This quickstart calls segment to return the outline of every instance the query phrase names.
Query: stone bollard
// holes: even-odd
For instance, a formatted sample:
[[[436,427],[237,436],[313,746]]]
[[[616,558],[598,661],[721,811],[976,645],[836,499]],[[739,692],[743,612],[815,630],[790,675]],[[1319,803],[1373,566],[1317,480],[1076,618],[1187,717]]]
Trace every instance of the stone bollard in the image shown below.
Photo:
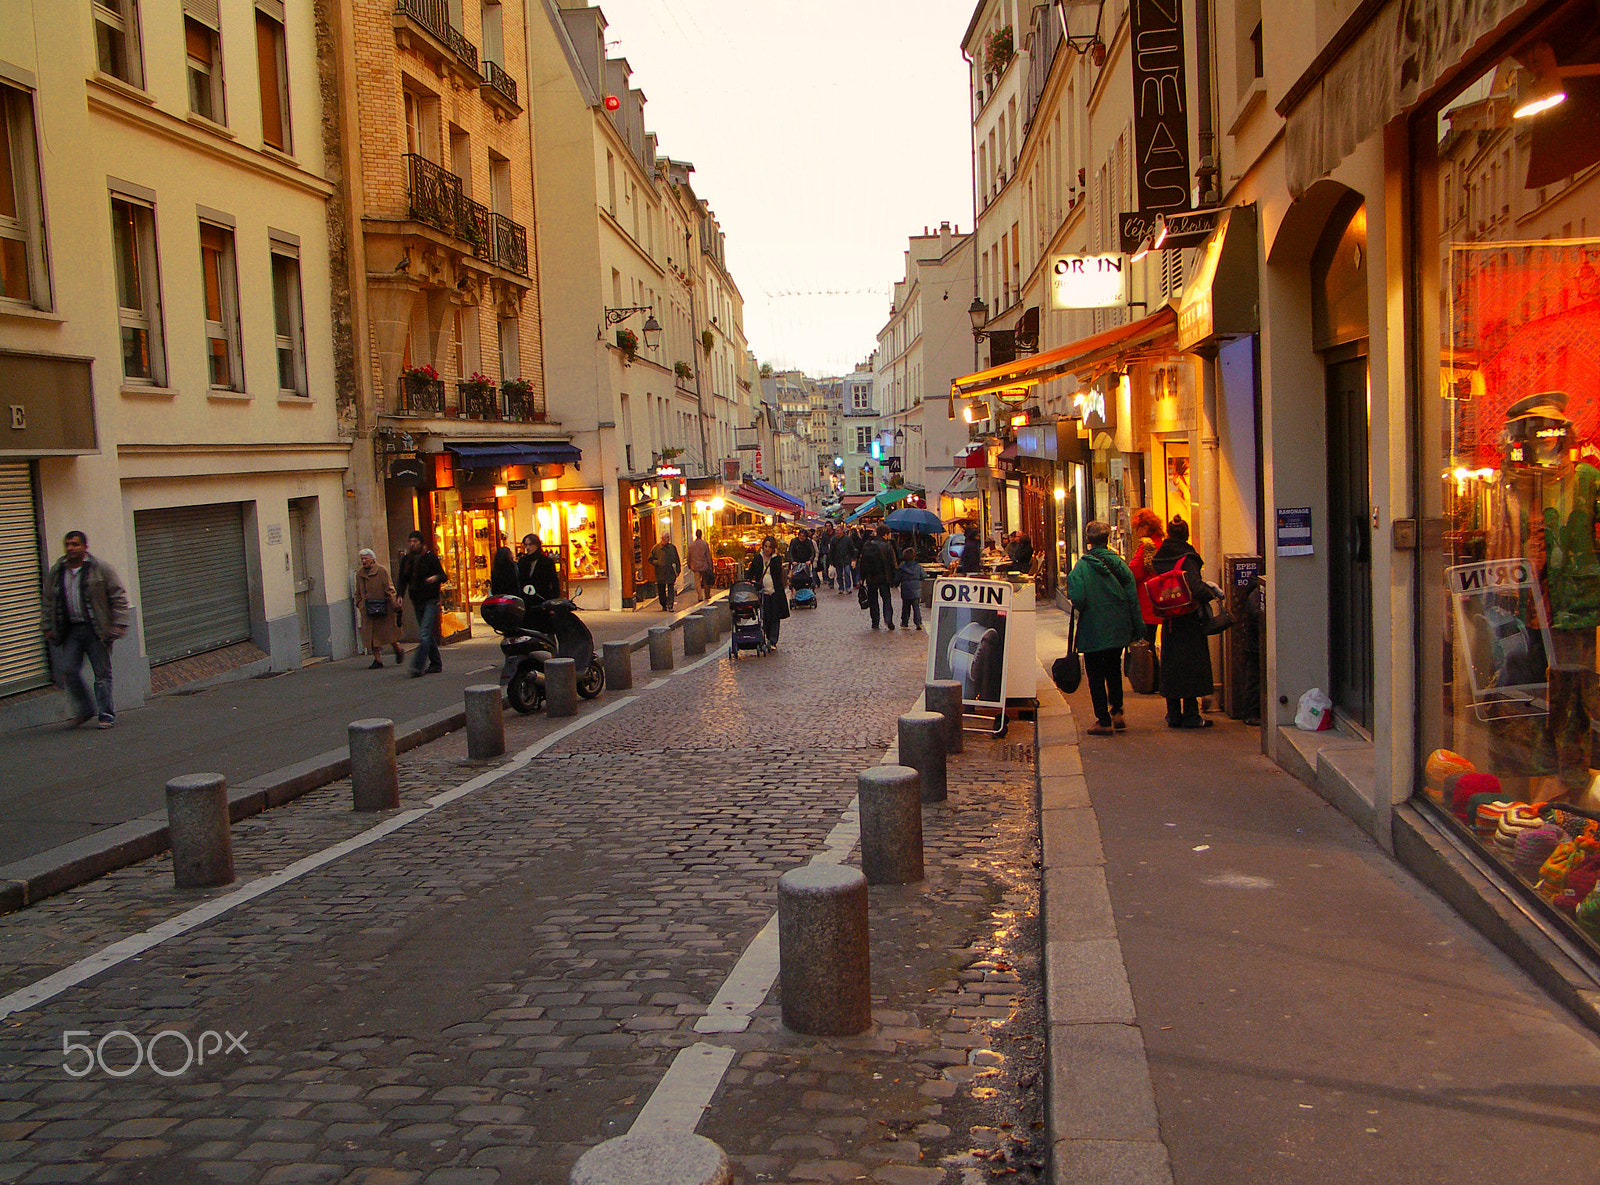
[[[166,782],[165,790],[175,886],[179,889],[215,887],[232,883],[235,878],[231,846],[229,809],[224,774],[200,773],[181,776]]]
[[[354,810],[363,812],[393,809],[399,807],[399,793],[393,720],[374,718],[351,722],[348,727],[348,737]]]
[[[577,710],[576,667],[575,660],[568,658],[552,658],[545,661],[544,670],[545,711],[548,717],[567,717],[575,715]]]
[[[685,617],[683,621],[683,650],[686,658],[705,655],[707,641],[707,631],[704,617],[698,612]]]
[[[922,711],[904,714],[898,718],[898,754],[900,764],[917,769],[921,784],[921,802],[926,803],[943,802],[947,797],[946,742],[946,718],[939,713]]]
[[[730,1185],[732,1175],[730,1163],[720,1147],[706,1138],[687,1132],[653,1132],[627,1135],[607,1140],[585,1152],[574,1166],[569,1177],[569,1185]]]
[[[502,755],[505,751],[505,740],[503,706],[503,694],[499,685],[480,684],[466,687],[464,691],[468,757],[473,760],[483,760]]]
[[[651,671],[670,670],[674,668],[671,631],[670,627],[651,627],[648,631]]]
[[[924,877],[923,834],[920,800],[920,779],[917,770],[907,765],[876,765],[858,773],[862,869],[869,884],[905,884],[921,881]]]
[[[813,862],[782,875],[778,885],[779,950],[783,1024],[792,1031],[811,1035],[848,1036],[865,1031],[871,1024],[867,878],[859,871],[842,865]]]
[[[938,680],[925,683],[925,710],[942,714],[946,720],[946,754],[958,754],[964,752],[962,684],[955,680]]]
[[[728,635],[732,630],[731,607],[728,600],[724,598],[713,603],[710,610],[715,614],[717,625],[718,637]]]
[[[723,632],[721,628],[720,614],[715,603],[707,603],[699,612],[704,622],[708,646],[715,646]]]
[[[606,642],[602,644],[603,661],[606,688],[613,690],[624,690],[633,688],[632,645],[626,642]]]

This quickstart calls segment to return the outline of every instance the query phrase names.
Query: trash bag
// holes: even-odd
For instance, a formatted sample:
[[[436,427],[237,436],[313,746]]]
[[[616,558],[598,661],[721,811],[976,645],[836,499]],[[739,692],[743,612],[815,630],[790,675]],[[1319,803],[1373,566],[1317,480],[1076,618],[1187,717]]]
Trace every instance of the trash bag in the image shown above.
[[[1319,688],[1311,688],[1300,697],[1295,718],[1296,727],[1301,730],[1314,732],[1332,729],[1334,724],[1333,704]]]

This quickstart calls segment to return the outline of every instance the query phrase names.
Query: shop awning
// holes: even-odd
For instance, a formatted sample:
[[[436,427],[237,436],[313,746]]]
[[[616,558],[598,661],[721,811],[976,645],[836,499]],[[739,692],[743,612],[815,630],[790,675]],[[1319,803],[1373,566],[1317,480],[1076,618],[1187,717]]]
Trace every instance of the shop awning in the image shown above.
[[[922,494],[922,489],[915,487],[902,486],[884,490],[879,492],[852,512],[847,521],[854,521],[870,513],[883,511],[915,494]]]
[[[742,501],[760,507],[760,513],[780,513],[788,515],[803,513],[803,504],[795,504],[782,497],[769,493],[765,490],[747,481],[739,486],[733,493]]]
[[[533,442],[502,442],[446,443],[445,447],[457,457],[462,467],[484,469],[519,465],[560,464],[575,464],[581,461],[581,450],[567,441],[537,441]]]
[[[962,469],[982,469],[987,467],[987,447],[980,442],[970,445],[954,459],[956,466]]]
[[[1006,363],[952,380],[951,399],[981,396],[1008,390],[1025,389],[1068,374],[1082,375],[1104,364],[1124,360],[1135,351],[1175,347],[1177,314],[1170,302],[1148,316],[1044,353]]]
[[[1178,311],[1177,345],[1180,350],[1197,349],[1224,339],[1253,334],[1259,327],[1257,311],[1258,302],[1256,226],[1254,207],[1239,206],[1221,212],[1218,224],[1201,248],[1199,264],[1183,291]]]
[[[746,488],[728,492],[722,495],[726,502],[748,512],[760,515],[779,514],[793,517],[797,512],[793,507],[770,498],[755,499]]]
[[[763,491],[781,500],[792,504],[796,511],[804,511],[804,501],[756,477],[749,477],[746,483],[753,485]]]
[[[976,474],[969,469],[959,469],[947,482],[941,491],[941,497],[960,498],[971,497],[977,493],[977,481]]]

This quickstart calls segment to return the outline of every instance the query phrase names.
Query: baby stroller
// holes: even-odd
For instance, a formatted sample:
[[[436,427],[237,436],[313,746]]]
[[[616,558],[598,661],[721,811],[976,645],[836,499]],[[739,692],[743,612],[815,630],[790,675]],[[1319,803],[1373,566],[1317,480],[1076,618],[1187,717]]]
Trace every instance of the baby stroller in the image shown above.
[[[788,583],[791,591],[790,604],[792,609],[815,609],[818,603],[816,592],[817,584],[812,564],[803,562],[794,565],[789,575]]]
[[[755,584],[741,581],[732,585],[728,598],[732,627],[729,646],[729,659],[736,662],[741,650],[754,650],[760,655],[767,655],[769,648],[762,619],[761,592]]]

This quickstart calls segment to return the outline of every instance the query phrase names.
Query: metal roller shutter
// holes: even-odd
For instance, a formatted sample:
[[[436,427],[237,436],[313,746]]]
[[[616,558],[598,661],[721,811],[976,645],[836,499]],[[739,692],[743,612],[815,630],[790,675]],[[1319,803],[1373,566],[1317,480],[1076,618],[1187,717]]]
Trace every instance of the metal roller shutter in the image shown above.
[[[27,462],[0,462],[0,695],[14,693],[49,683],[50,675],[47,651],[41,631],[42,572],[30,467]]]
[[[243,504],[232,503],[135,512],[135,522],[145,646],[152,666],[251,638],[250,600],[244,543]]]

